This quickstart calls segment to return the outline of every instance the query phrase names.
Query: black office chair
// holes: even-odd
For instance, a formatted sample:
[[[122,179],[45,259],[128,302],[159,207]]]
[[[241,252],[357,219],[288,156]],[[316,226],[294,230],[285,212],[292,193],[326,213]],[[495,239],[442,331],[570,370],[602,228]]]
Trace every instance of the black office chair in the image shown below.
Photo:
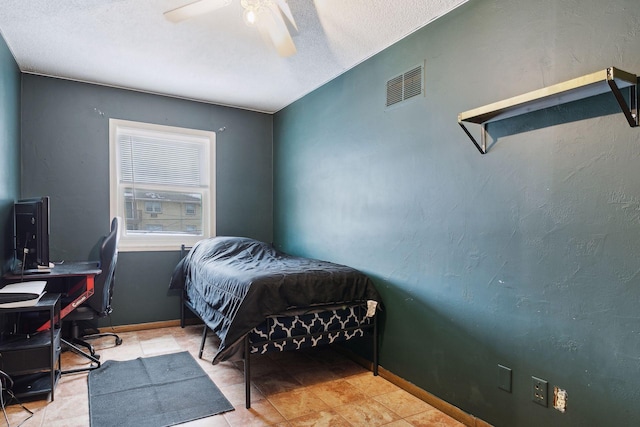
[[[92,356],[97,359],[99,356],[95,354],[95,349],[87,340],[110,336],[115,338],[115,346],[120,345],[123,341],[117,334],[108,332],[83,335],[78,322],[94,320],[98,318],[109,316],[112,311],[111,303],[115,281],[115,275],[118,251],[117,248],[119,238],[120,218],[116,216],[111,223],[111,231],[103,240],[100,250],[100,267],[102,272],[94,278],[94,293],[89,299],[66,316],[63,321],[71,321],[71,342],[87,348]]]

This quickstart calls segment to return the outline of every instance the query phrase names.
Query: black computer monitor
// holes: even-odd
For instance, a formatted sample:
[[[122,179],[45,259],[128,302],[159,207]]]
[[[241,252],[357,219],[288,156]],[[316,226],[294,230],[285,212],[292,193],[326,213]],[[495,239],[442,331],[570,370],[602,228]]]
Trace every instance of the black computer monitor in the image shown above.
[[[14,205],[15,246],[16,256],[16,260],[21,263],[21,269],[49,268],[49,236],[50,232],[49,215],[49,196],[36,198],[26,199],[17,201]]]

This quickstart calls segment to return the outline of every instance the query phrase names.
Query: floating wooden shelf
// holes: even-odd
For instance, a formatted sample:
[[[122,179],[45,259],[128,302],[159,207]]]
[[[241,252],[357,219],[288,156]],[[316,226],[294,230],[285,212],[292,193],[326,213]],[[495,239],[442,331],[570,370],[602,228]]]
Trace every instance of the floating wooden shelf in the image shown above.
[[[611,91],[615,97],[630,126],[636,128],[639,124],[637,107],[638,103],[638,96],[637,87],[639,80],[637,76],[613,67],[607,69],[517,96],[460,113],[457,118],[459,124],[482,155],[486,153],[486,124],[543,109],[590,97]],[[464,122],[477,124],[481,125],[481,144],[477,142],[464,124]],[[629,105],[620,91],[625,88],[629,88]]]

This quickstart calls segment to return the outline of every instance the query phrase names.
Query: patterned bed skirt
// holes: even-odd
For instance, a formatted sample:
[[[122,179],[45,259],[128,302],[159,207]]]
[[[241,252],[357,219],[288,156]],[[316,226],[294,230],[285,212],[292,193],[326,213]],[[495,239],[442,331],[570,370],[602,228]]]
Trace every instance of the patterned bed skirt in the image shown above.
[[[263,323],[252,330],[249,334],[250,350],[251,354],[263,354],[274,351],[281,351],[294,350],[339,342],[365,336],[366,331],[372,329],[374,323],[372,317],[366,317],[366,305],[359,305],[334,307],[333,309],[293,315],[282,315],[270,316]]]

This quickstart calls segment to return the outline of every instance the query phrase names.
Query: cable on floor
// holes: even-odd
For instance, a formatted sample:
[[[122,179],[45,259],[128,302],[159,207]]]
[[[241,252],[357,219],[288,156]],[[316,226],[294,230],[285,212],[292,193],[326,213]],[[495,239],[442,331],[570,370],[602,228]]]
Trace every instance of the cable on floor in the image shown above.
[[[12,390],[13,385],[13,381],[9,375],[2,371],[0,371],[0,406],[6,422],[7,427],[11,427],[6,410],[6,403],[11,402],[11,400],[15,400],[20,406],[24,410],[29,413],[29,416],[18,424],[16,427],[20,427],[27,421],[32,418],[34,414],[31,410],[24,406],[22,402],[16,397]],[[5,393],[10,397],[9,401],[5,403],[4,397]]]

